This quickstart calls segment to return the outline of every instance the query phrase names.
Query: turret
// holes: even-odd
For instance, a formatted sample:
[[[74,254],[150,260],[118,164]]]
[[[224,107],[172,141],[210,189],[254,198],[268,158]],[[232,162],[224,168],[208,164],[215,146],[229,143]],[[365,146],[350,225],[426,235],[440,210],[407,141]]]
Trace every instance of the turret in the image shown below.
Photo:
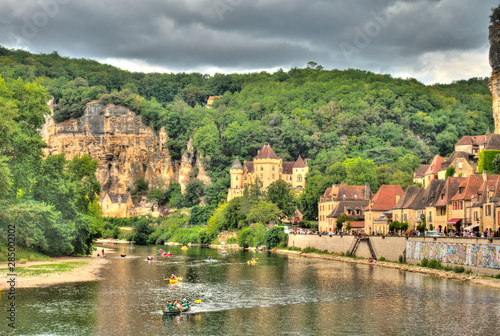
[[[309,171],[308,165],[304,162],[300,154],[292,169],[292,184],[294,188],[301,187],[305,187],[305,177],[306,175]]]
[[[242,188],[243,186],[243,180],[242,182],[243,176],[243,168],[238,158],[237,156],[230,170],[231,182],[231,188]]]

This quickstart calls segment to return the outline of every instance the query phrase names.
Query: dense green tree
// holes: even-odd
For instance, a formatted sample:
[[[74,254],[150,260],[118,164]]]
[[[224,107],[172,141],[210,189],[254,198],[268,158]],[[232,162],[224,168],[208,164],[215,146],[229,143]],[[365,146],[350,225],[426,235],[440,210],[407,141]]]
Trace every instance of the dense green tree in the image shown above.
[[[146,218],[142,218],[135,224],[133,238],[134,242],[138,245],[146,245],[150,234],[155,230],[151,227]]]
[[[343,164],[343,168],[345,169],[346,173],[346,181],[345,181],[347,185],[364,185],[365,183],[369,183],[372,191],[376,192],[379,187],[377,172],[377,168],[372,160],[364,160],[360,158],[355,159],[346,159]]]
[[[199,204],[201,200],[201,199],[204,195],[206,189],[204,184],[201,180],[197,179],[192,179],[187,184],[184,196],[185,204],[187,207],[191,207]]]
[[[275,204],[279,209],[282,215],[280,219],[286,218],[293,219],[295,215],[295,201],[292,192],[291,185],[283,180],[279,179],[269,185],[266,192],[267,198],[268,201]]]
[[[276,220],[280,215],[280,209],[274,204],[269,202],[263,201],[259,201],[257,202],[253,202],[250,208],[249,212],[247,216],[247,220],[253,223],[259,223],[266,224],[273,220]]]

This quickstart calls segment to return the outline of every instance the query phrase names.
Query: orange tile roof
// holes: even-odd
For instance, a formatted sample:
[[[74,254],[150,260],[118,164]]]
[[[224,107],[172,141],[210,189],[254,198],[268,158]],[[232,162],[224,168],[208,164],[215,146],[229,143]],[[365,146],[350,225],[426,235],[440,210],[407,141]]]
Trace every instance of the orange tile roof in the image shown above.
[[[426,172],[430,165],[431,164],[420,164],[420,165],[415,172],[415,177],[424,177]]]
[[[466,200],[470,200],[472,196],[476,195],[483,182],[483,175],[471,175],[466,178],[466,180],[460,184],[459,189],[456,193],[450,200],[451,201]]]
[[[300,155],[299,156],[293,167],[294,168],[303,168],[307,167],[307,165],[303,160]]]
[[[468,178],[462,177],[448,177],[439,195],[438,194],[438,199],[435,204],[435,206],[446,206],[454,195],[456,194],[458,190],[461,183],[463,182]],[[441,199],[441,195],[443,196]]]
[[[441,164],[444,162],[444,158],[442,158],[438,155],[436,155],[433,159],[429,167],[425,173],[425,175],[436,174],[437,174],[440,168],[441,168]]]
[[[377,192],[373,198],[371,204],[364,210],[382,211],[386,211],[391,209],[395,206],[396,202],[396,197],[398,193],[400,197],[403,196],[404,192],[400,185],[382,185]]]
[[[254,159],[279,159],[276,155],[272,149],[269,145],[264,145],[264,147],[259,151],[257,155]]]

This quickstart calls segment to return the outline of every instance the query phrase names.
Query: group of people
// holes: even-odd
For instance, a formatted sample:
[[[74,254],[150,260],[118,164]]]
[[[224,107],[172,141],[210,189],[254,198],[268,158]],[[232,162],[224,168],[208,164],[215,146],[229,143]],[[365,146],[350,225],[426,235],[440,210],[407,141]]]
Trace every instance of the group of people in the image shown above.
[[[180,304],[178,300],[173,301],[175,302],[169,301],[167,302],[167,306],[164,308],[170,310],[175,309],[188,308],[190,304],[190,303],[188,300],[184,299]]]

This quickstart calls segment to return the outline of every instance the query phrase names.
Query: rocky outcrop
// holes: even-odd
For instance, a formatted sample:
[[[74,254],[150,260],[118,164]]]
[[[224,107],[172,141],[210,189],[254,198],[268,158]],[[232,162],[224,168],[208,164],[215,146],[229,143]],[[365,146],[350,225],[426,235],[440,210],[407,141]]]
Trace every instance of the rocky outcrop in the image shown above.
[[[500,134],[500,66],[500,24],[496,24],[489,27],[489,40],[490,44],[489,59],[490,64],[492,68],[492,74],[489,80],[489,88],[492,94],[493,102],[493,114],[495,122],[495,134]]]
[[[169,151],[164,145],[168,139],[168,135],[162,127],[158,135],[149,127],[142,123],[141,117],[123,106],[105,105],[98,102],[92,102],[87,104],[84,115],[77,119],[72,119],[59,123],[55,123],[51,116],[46,116],[46,122],[42,130],[42,137],[49,147],[44,150],[47,155],[65,153],[67,158],[87,154],[99,162],[97,177],[104,193],[124,193],[129,188],[133,188],[133,184],[137,179],[144,178],[148,181],[150,188],[158,186],[161,180],[166,183],[175,182],[180,183],[183,190],[193,176],[194,171],[199,173],[195,176],[207,184],[211,182],[204,169],[200,169],[201,157],[196,157],[194,149],[190,140],[180,162],[172,161]]]

